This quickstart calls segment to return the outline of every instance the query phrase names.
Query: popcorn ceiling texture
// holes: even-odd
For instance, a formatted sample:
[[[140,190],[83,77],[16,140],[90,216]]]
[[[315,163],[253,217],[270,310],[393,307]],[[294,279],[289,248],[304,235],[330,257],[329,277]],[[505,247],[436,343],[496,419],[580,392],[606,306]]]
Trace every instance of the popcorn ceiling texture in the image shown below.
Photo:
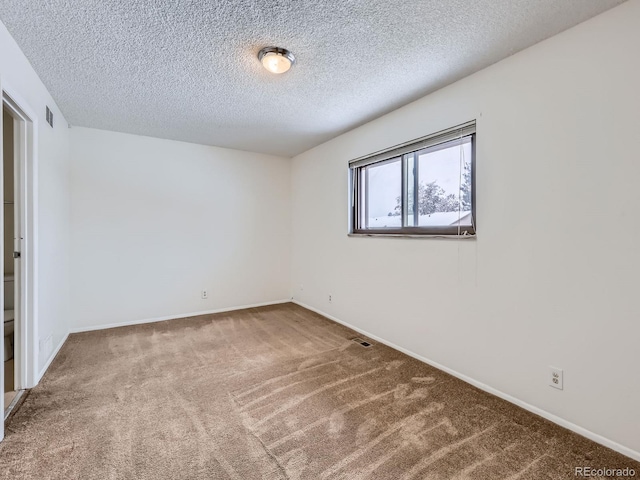
[[[0,18],[19,44],[71,124],[76,125],[287,156],[293,156],[615,6],[622,0],[343,0],[261,0],[212,1],[192,0],[48,0],[44,1],[0,0]],[[257,58],[257,51],[270,45],[288,48],[296,55],[297,63],[288,73],[277,77],[263,69]]]

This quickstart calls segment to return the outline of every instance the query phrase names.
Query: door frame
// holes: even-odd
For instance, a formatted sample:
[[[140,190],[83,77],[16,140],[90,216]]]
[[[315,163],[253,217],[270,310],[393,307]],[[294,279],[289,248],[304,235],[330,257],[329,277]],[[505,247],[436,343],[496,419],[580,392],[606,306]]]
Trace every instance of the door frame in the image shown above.
[[[15,342],[18,352],[15,377],[16,389],[25,389],[34,387],[38,378],[38,343],[37,258],[37,147],[38,117],[28,104],[15,89],[0,77],[0,91],[3,105],[14,119],[14,164],[17,169],[14,195],[20,206],[17,216],[20,234],[14,245],[14,250],[21,253],[20,261],[16,262],[15,288],[22,293],[15,303],[16,321],[15,327]],[[1,387],[4,394],[4,368],[0,371]],[[4,310],[4,288],[0,292],[0,302]],[[1,410],[4,415],[4,395],[1,396],[0,401]],[[0,332],[4,343],[4,325],[2,321]],[[0,249],[4,249],[4,238],[0,235]],[[0,440],[4,437],[4,421],[0,433]],[[4,272],[3,256],[0,256],[0,266]],[[4,222],[4,209],[0,214],[0,221]],[[0,182],[0,193],[2,190],[2,182]],[[3,132],[0,128],[0,140]]]

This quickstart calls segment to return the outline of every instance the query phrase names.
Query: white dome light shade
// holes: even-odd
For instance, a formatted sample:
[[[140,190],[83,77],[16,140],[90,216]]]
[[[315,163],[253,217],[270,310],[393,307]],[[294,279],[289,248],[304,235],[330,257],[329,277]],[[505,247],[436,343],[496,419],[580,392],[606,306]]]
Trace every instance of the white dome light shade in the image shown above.
[[[295,58],[291,52],[285,49],[274,47],[268,47],[261,49],[258,55],[259,60],[261,61],[265,69],[275,74],[281,74],[287,72],[291,67],[295,61]]]

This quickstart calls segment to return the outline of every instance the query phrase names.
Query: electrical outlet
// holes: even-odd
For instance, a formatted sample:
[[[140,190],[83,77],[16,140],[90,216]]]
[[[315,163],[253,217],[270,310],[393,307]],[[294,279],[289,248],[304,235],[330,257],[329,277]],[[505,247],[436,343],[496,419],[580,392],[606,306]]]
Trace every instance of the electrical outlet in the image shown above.
[[[328,302],[331,303],[332,303],[332,296],[330,293],[328,296]]]
[[[549,365],[549,386],[562,390],[563,390],[563,370]]]
[[[201,293],[201,298],[204,299],[208,299],[208,291],[206,290],[202,290]]]

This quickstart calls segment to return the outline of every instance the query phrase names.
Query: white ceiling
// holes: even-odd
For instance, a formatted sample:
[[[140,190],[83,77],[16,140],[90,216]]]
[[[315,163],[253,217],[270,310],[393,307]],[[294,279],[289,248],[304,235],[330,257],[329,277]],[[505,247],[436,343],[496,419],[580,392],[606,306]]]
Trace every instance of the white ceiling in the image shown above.
[[[0,0],[0,17],[19,44],[71,124],[259,152],[293,156],[570,27],[616,5],[623,0],[251,0],[220,1],[188,0]],[[297,63],[288,73],[277,77],[263,69],[256,56],[262,47],[272,45],[288,48],[296,55]]]

